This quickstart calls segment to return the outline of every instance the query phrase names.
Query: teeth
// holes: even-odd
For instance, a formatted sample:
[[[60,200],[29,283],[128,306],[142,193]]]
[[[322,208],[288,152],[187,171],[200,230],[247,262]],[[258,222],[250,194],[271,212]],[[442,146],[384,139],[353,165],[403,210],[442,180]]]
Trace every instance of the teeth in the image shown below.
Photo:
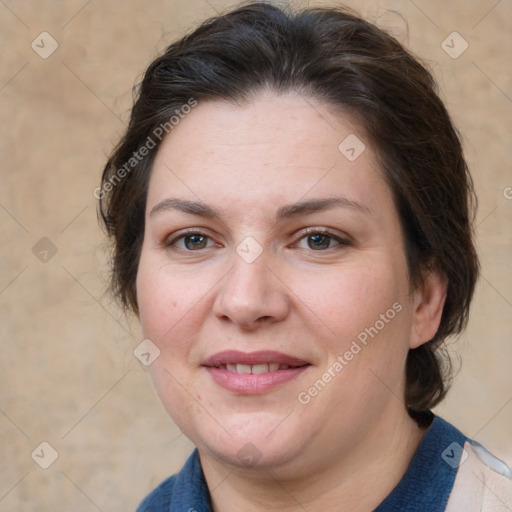
[[[265,363],[253,365],[244,364],[226,363],[228,364],[218,366],[221,369],[225,369],[230,372],[234,373],[243,374],[261,374],[270,372],[274,372],[280,370],[286,370],[290,368],[290,366],[285,364],[273,363]]]
[[[251,372],[251,365],[243,364],[236,364],[236,367],[237,373],[242,374],[250,374]]]
[[[269,371],[269,367],[268,364],[258,364],[252,366],[251,373],[255,374],[259,374],[266,373]]]

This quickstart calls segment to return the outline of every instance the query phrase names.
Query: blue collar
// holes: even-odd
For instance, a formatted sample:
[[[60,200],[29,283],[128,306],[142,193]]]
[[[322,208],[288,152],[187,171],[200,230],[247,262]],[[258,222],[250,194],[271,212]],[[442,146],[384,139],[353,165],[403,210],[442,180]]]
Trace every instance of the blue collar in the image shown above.
[[[444,512],[453,487],[464,445],[467,439],[460,431],[439,417],[435,417],[431,426],[425,435],[406,473],[388,497],[373,512],[426,512]]]
[[[453,486],[466,437],[454,427],[439,417],[435,417],[432,424],[423,439],[405,475],[388,497],[376,508],[374,512],[440,512],[444,511]],[[162,482],[141,504],[136,512],[211,512],[208,489],[201,466],[198,450],[195,449],[179,473]]]

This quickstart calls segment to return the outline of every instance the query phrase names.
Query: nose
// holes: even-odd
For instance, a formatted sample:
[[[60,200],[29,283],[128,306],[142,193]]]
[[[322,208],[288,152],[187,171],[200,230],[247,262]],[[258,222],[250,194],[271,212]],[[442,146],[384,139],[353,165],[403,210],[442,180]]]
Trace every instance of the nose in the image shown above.
[[[286,285],[268,265],[268,261],[263,254],[250,264],[245,261],[235,252],[233,258],[233,264],[231,269],[222,280],[213,305],[213,311],[217,318],[225,322],[230,322],[245,330],[254,330],[264,325],[268,325],[284,320],[289,313],[290,303]]]

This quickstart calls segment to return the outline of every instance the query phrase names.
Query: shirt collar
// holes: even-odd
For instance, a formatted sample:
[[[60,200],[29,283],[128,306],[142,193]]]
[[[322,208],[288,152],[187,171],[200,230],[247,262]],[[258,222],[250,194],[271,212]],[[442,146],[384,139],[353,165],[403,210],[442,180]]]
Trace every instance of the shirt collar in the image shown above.
[[[435,417],[420,445],[406,473],[388,497],[373,512],[395,512],[407,510],[409,512],[443,512],[454,484],[466,437],[454,427],[439,417]],[[195,449],[174,481],[170,512],[211,512],[209,493],[202,469],[197,449]]]
[[[409,512],[444,512],[454,483],[466,438],[461,432],[441,418],[435,417],[413,458],[406,473],[388,497],[373,512],[391,512],[407,510]]]

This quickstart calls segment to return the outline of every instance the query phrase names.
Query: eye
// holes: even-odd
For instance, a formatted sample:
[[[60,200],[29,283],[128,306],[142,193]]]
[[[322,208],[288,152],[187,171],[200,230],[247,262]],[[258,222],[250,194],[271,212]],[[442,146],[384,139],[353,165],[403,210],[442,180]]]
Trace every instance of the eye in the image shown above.
[[[296,244],[297,247],[304,249],[310,249],[316,251],[321,251],[333,248],[339,245],[349,245],[349,242],[341,238],[326,230],[315,229],[314,228],[307,231],[305,235],[302,236]]]
[[[184,251],[195,251],[212,247],[216,244],[206,235],[200,232],[188,232],[190,233],[183,234],[176,237],[167,242],[166,245],[175,247]]]

